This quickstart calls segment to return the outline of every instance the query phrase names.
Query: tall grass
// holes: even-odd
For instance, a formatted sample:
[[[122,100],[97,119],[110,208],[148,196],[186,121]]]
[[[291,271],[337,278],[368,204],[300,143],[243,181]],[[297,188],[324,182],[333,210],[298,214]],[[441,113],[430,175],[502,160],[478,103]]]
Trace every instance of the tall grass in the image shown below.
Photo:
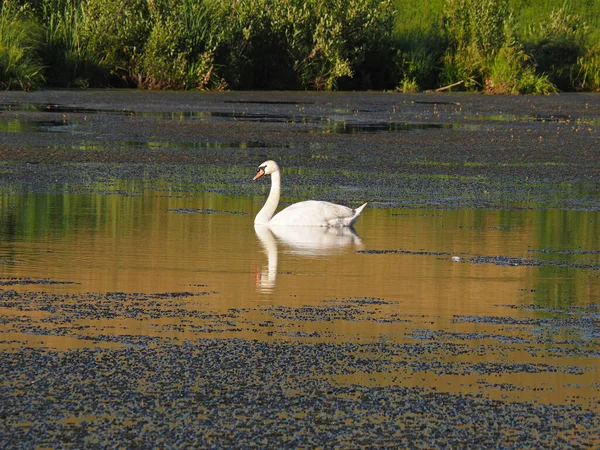
[[[553,10],[548,16],[544,17],[536,24],[529,27],[526,32],[524,38],[529,52],[536,61],[537,70],[548,75],[549,79],[561,90],[566,90],[580,85],[578,60],[585,55],[585,43],[588,32],[588,26],[581,16],[573,13],[571,6],[566,3],[561,7]]]
[[[124,0],[117,2],[106,0],[83,1],[79,0],[39,0],[38,9],[41,22],[46,23],[46,58],[49,82],[53,85],[60,86],[96,87],[110,84],[121,85],[128,85],[133,72],[132,65],[136,66],[148,35],[147,24],[147,11],[145,0]]]
[[[149,3],[149,10],[151,27],[142,58],[140,70],[138,78],[141,86],[149,88],[188,89],[207,89],[225,86],[225,82],[218,76],[215,64],[215,55],[225,32],[223,17],[224,10],[220,7],[218,1],[170,0],[163,0]]]
[[[107,80],[108,65],[103,55],[93,51],[88,44],[83,31],[85,21],[89,20],[83,7],[79,2],[72,0],[51,0],[43,3],[42,17],[47,23],[45,40],[46,44],[45,61],[46,59],[48,81],[53,85],[63,87],[87,87],[91,85],[105,84]]]
[[[580,57],[577,62],[579,69],[578,79],[580,80],[579,88],[582,90],[593,91],[600,91],[600,42],[587,51],[585,55]]]
[[[354,89],[392,87],[396,81],[393,69],[389,64],[393,56],[394,9],[390,0],[381,1],[375,0],[243,0],[236,3],[228,16],[230,20],[226,26],[231,32],[224,38],[219,56],[227,54],[225,58],[216,58],[223,64],[225,77],[234,88],[244,88],[253,86],[275,88],[288,86],[306,89],[321,89],[330,90],[337,87]]]
[[[25,90],[32,90],[45,81],[43,74],[43,65],[40,56],[42,31],[35,21],[31,19],[28,8],[4,1],[0,6],[0,88],[5,89],[19,88]]]
[[[600,18],[586,17],[583,5],[565,0],[438,0],[252,0],[9,0],[2,3],[2,24],[0,30],[1,87],[30,89],[45,82],[52,86],[134,86],[151,89],[396,89],[410,92],[459,83],[459,88],[494,93],[548,93],[560,90],[600,90],[600,50],[594,37],[600,37]],[[587,2],[600,14],[599,2]]]
[[[557,88],[549,79],[547,75],[537,73],[529,58],[519,46],[514,43],[510,45],[503,45],[494,57],[487,71],[484,90],[488,93],[513,94],[551,94],[557,92]]]
[[[275,0],[238,1],[227,14],[227,31],[217,55],[217,61],[226,80],[233,89],[246,89],[250,88],[267,89],[295,89],[303,87],[297,74],[294,59],[298,48],[302,46],[305,38],[304,30],[300,23],[308,19],[309,5],[300,5],[300,2]]]
[[[440,62],[444,53],[445,45],[445,39],[439,28],[430,26],[426,29],[418,29],[406,30],[397,36],[397,54],[395,60],[400,79],[399,90],[406,92],[435,88],[438,84],[440,73]]]

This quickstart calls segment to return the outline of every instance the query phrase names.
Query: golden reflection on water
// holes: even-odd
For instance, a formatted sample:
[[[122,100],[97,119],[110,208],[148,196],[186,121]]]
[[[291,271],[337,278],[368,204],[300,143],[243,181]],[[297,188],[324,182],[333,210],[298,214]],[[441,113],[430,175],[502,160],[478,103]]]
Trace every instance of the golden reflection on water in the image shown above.
[[[587,307],[600,299],[598,213],[554,210],[468,211],[367,209],[356,224],[356,230],[297,230],[254,228],[253,219],[263,200],[203,193],[191,197],[158,190],[112,194],[26,195],[0,195],[0,277],[5,283],[0,289],[55,295],[54,306],[95,302],[84,295],[120,292],[130,294],[117,305],[125,311],[133,305],[144,310],[132,318],[117,312],[117,317],[86,317],[69,321],[77,336],[56,333],[61,327],[47,320],[49,314],[33,305],[0,308],[0,316],[18,324],[23,321],[46,330],[41,334],[14,325],[3,328],[1,348],[10,350],[25,346],[76,348],[83,346],[119,346],[96,338],[101,335],[140,335],[178,340],[223,337],[259,339],[307,339],[311,341],[392,342],[400,344],[422,342],[464,345],[470,350],[462,356],[437,351],[422,358],[455,363],[551,364],[561,367],[578,367],[582,370],[532,373],[448,374],[397,368],[384,373],[357,373],[336,379],[341,383],[416,385],[447,392],[482,392],[494,398],[583,404],[598,408],[600,361],[595,353],[553,353],[551,340],[569,349],[572,336],[586,350],[597,350],[597,338],[585,337],[586,327],[548,327],[527,321],[578,313],[572,311],[553,313],[552,308]],[[476,263],[476,257],[497,255],[558,262],[535,266]],[[150,304],[137,298],[145,294],[154,295]],[[407,356],[400,354],[390,359],[401,364]]]
[[[362,241],[353,228],[292,227],[282,226],[269,228],[263,225],[255,225],[255,232],[263,247],[267,258],[267,264],[256,277],[258,290],[262,293],[271,293],[275,290],[278,270],[278,260],[280,252],[299,256],[306,261],[315,259],[321,256],[332,260],[334,256],[340,256],[362,246]]]

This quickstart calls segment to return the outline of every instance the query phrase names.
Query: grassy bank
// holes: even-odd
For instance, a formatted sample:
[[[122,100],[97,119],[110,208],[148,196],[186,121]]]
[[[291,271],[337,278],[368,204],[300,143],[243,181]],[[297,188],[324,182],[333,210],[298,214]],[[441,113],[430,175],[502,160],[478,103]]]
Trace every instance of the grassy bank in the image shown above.
[[[397,89],[403,91],[427,90],[453,85],[453,89],[474,90],[496,93],[548,93],[564,90],[600,90],[600,0],[568,3],[550,0],[541,3],[530,0],[430,0],[426,2],[402,0],[239,0],[231,2],[220,0],[9,0],[2,3],[0,30],[0,87],[30,89],[42,86],[95,87],[107,86],[158,89]]]

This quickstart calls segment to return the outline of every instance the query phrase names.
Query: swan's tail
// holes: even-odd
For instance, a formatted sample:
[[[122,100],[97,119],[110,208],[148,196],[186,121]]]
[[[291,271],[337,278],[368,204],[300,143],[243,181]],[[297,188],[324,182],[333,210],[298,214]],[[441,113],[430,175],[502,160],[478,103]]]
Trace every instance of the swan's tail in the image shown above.
[[[364,204],[354,210],[354,214],[351,219],[350,224],[351,226],[356,221],[362,212],[363,210],[367,205],[367,203],[364,203]]]

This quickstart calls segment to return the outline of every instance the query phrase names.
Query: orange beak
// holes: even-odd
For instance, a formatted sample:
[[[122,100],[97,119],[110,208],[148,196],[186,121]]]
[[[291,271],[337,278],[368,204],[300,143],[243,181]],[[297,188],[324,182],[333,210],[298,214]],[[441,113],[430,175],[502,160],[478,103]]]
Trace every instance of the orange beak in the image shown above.
[[[254,180],[256,180],[266,174],[263,168],[259,168],[256,174],[253,179]]]

